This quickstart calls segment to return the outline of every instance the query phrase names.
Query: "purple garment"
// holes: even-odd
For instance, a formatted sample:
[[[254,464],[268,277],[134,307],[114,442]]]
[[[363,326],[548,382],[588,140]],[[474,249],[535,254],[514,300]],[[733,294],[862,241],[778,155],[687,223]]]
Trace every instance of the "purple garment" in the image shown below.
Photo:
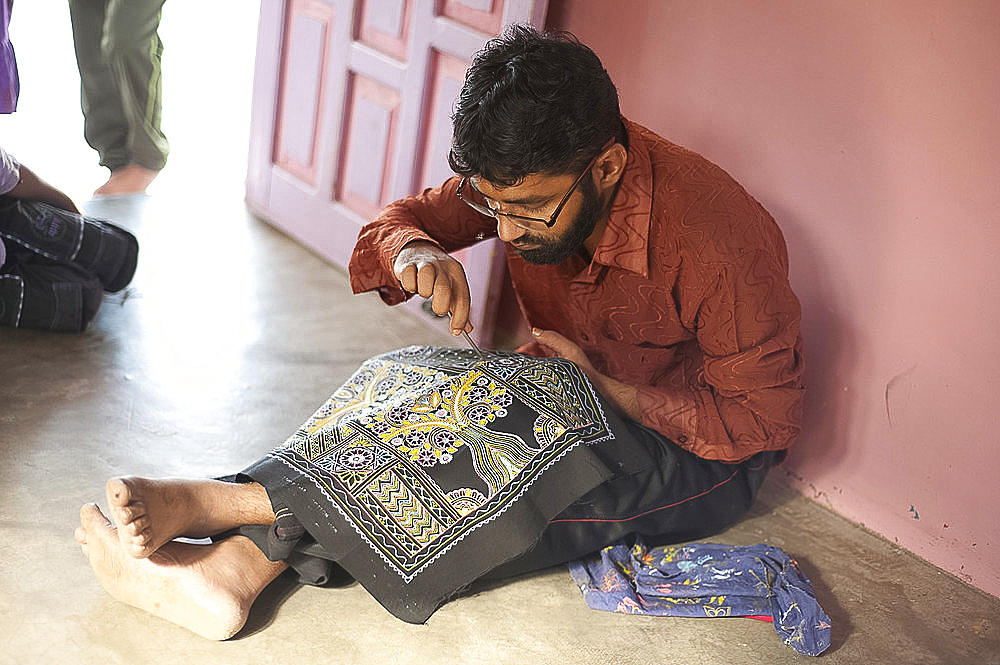
[[[831,623],[815,598],[811,583],[798,569],[796,563],[778,548],[762,544],[742,547],[708,543],[698,543],[649,549],[640,540],[632,547],[620,542],[590,557],[569,563],[569,569],[590,608],[608,611],[651,615],[696,617],[743,616],[770,617],[781,640],[803,655],[819,655],[830,645]]]
[[[19,81],[16,61],[14,51],[9,39],[8,30],[11,15],[13,0],[0,0],[0,113],[12,113],[16,110],[16,106],[19,94]]]
[[[5,194],[11,191],[20,181],[20,164],[15,158],[0,147],[0,194]]]
[[[5,194],[14,188],[18,183],[20,179],[20,166],[16,159],[7,153],[0,146],[0,194]],[[0,269],[3,266],[6,256],[5,248],[2,239],[0,239]]]

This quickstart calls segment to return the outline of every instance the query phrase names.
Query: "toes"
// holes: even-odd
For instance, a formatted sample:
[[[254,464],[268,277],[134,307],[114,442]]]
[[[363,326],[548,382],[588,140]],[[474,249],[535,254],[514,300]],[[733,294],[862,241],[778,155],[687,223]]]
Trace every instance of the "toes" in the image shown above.
[[[116,528],[93,502],[81,507],[80,514],[81,525],[74,532],[74,538],[81,546],[83,553],[89,557],[91,544],[105,542],[109,540],[117,540]]]
[[[114,526],[95,503],[90,503],[83,506],[80,511],[81,527],[89,534],[100,530],[109,531],[114,531]]]
[[[121,529],[127,527],[127,531],[131,533],[138,533],[148,528],[150,521],[148,517],[146,508],[143,502],[137,499],[131,489],[122,478],[114,478],[108,481],[106,489],[107,500],[110,507],[110,514],[113,518],[114,523]]]
[[[106,492],[108,503],[114,507],[124,507],[131,499],[131,491],[123,478],[111,478],[106,485]]]
[[[151,550],[150,545],[153,539],[151,532],[147,531],[141,533],[132,535],[127,538],[122,539],[123,545],[138,556],[138,553],[147,553]]]
[[[119,541],[128,553],[134,558],[146,558],[157,549],[153,544],[154,535],[148,518],[144,518],[124,527],[119,527],[118,532]],[[145,528],[137,528],[144,523]]]
[[[120,527],[129,527],[130,531],[137,532],[147,528],[149,520],[143,506],[136,504],[120,507],[113,507],[111,511],[115,523]]]
[[[129,532],[135,536],[140,536],[150,530],[152,522],[149,516],[145,512],[138,514],[138,510],[129,511],[127,516],[122,519],[121,523],[119,523],[119,527],[127,525]]]
[[[151,522],[148,517],[144,517],[129,523],[124,523],[118,522],[118,529],[119,537],[123,544],[145,546],[153,537]]]

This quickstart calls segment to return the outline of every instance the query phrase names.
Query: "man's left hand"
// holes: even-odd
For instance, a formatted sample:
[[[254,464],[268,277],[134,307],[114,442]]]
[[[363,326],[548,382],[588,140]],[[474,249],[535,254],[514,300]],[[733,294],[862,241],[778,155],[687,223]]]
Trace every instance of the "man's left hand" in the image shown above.
[[[601,393],[617,408],[619,412],[637,421],[641,420],[641,414],[638,407],[638,392],[636,388],[611,378],[597,371],[579,346],[564,336],[554,331],[533,328],[531,332],[535,341],[549,350],[556,356],[574,362],[584,373]]]
[[[545,347],[555,356],[574,362],[592,381],[597,371],[579,346],[561,334],[551,330],[541,330],[534,327],[531,332],[536,342]]]

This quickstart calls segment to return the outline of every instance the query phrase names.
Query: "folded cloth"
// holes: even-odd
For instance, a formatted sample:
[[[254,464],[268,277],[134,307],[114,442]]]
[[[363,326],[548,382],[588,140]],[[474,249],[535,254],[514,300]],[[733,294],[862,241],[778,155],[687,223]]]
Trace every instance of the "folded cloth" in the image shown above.
[[[694,543],[650,549],[638,538],[632,547],[621,541],[589,557],[569,563],[570,573],[592,609],[649,615],[701,617],[732,616],[769,616],[781,640],[803,655],[819,655],[830,645],[831,623],[815,598],[811,583],[799,570],[796,563],[780,549],[762,544],[744,547],[709,543]]]

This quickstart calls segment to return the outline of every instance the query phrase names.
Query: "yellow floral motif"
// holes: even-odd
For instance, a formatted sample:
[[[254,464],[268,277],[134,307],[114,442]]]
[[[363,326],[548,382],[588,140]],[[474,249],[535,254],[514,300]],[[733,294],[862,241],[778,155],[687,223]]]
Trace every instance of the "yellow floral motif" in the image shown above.
[[[706,605],[704,608],[707,617],[727,617],[731,615],[731,608],[727,606],[723,606],[715,608]]]
[[[665,563],[669,563],[674,561],[678,555],[682,552],[684,548],[680,546],[667,546],[662,548],[662,552],[659,553],[661,561]],[[643,551],[645,549],[640,547]]]
[[[481,372],[471,371],[459,377],[460,381],[423,394],[409,406],[407,418],[392,429],[381,433],[382,440],[391,444],[398,450],[424,466],[449,462],[463,442],[458,433],[471,426],[484,427],[497,418],[506,415],[506,408],[511,402],[504,387],[485,377]]]

